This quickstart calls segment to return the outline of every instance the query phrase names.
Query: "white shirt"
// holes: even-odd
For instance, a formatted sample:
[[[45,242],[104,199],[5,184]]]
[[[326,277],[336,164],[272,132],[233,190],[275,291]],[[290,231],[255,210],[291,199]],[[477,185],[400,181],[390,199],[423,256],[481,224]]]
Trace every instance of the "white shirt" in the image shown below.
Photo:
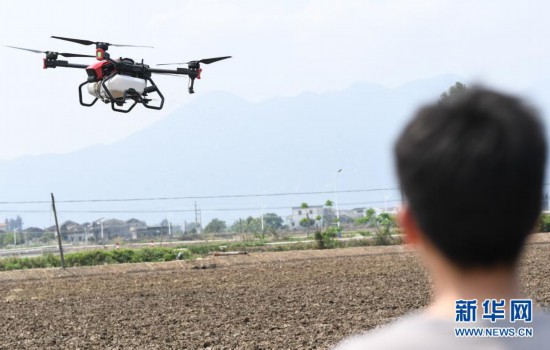
[[[421,350],[475,350],[479,349],[502,350],[516,349],[529,350],[550,349],[550,315],[538,310],[533,310],[533,322],[527,324],[522,321],[512,323],[503,320],[492,323],[487,320],[464,324],[438,318],[423,313],[411,314],[395,322],[364,334],[349,338],[340,343],[334,350],[357,350],[376,349],[393,350],[398,349]],[[515,328],[517,333],[517,328],[533,328],[533,337],[460,337],[455,335],[455,328],[497,327]]]

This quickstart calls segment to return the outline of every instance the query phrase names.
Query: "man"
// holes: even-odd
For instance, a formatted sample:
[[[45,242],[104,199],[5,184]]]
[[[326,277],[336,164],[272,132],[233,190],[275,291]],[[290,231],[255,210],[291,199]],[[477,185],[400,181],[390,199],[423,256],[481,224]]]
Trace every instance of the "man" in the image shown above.
[[[406,202],[399,217],[407,242],[415,247],[432,277],[433,299],[429,306],[389,325],[345,341],[338,346],[337,350],[378,349],[550,349],[550,317],[537,310],[526,309],[529,301],[522,296],[518,280],[517,266],[525,241],[534,228],[541,209],[546,153],[544,129],[534,111],[517,98],[481,88],[472,88],[465,92],[420,109],[401,134],[395,146],[396,168]],[[459,333],[465,328],[481,328],[481,333]],[[522,331],[518,328],[531,328],[532,336],[524,332],[525,337],[515,337]],[[508,337],[502,337],[497,327],[505,329]]]

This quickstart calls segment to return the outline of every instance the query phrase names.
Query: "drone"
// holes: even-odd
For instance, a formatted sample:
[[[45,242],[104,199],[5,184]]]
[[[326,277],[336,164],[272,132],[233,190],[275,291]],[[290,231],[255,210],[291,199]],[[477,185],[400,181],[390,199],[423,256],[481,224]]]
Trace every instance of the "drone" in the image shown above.
[[[127,45],[54,36],[52,38],[77,43],[83,45],[95,45],[96,49],[95,56],[91,55],[36,50],[12,46],[5,46],[11,48],[44,54],[43,65],[44,69],[61,67],[85,69],[87,76],[87,80],[80,84],[78,88],[80,105],[87,107],[91,107],[99,100],[105,103],[110,103],[112,110],[117,112],[128,113],[140,102],[145,108],[160,110],[164,107],[164,97],[158,87],[151,78],[153,74],[188,76],[189,80],[188,89],[189,94],[194,94],[194,81],[201,78],[202,69],[200,64],[209,64],[230,58],[231,56],[216,57],[185,62],[158,64],[158,66],[165,65],[187,65],[187,68],[179,67],[171,69],[152,68],[143,62],[137,62],[129,58],[112,59],[108,52],[109,46],[120,47],[138,47],[153,48],[149,46]],[[99,62],[89,65],[71,63],[67,61],[58,59],[59,56],[70,58],[80,57],[87,58],[95,58]],[[93,99],[86,102],[83,97],[83,91],[84,85]],[[155,94],[159,97],[154,99],[149,96]],[[123,108],[128,101],[129,107]]]

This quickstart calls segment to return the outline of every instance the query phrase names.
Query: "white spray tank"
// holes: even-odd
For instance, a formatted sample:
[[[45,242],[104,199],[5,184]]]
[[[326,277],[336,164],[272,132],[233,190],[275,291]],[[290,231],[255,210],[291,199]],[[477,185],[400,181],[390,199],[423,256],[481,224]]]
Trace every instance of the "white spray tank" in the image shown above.
[[[134,89],[137,93],[142,94],[146,88],[147,82],[145,79],[137,78],[125,75],[118,74],[113,77],[105,82],[106,87],[110,92],[113,98],[123,98],[124,92],[130,89]],[[105,91],[102,85],[102,81],[97,82],[88,83],[87,88],[89,93],[93,96],[99,98],[104,101],[109,101],[109,97]]]

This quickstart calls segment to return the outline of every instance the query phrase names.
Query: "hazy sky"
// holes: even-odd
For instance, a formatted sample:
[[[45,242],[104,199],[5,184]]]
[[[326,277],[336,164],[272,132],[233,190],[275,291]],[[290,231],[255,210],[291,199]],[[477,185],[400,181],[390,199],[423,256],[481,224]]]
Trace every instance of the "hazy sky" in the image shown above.
[[[284,95],[295,95],[305,91],[320,92],[343,88],[359,80],[393,86],[417,79],[444,74],[456,74],[468,80],[479,80],[512,90],[518,90],[550,77],[550,48],[548,44],[550,1],[475,0],[428,0],[264,1],[120,1],[104,2],[82,1],[0,1],[0,44],[47,50],[94,54],[94,48],[50,39],[50,35],[107,41],[114,43],[153,45],[154,49],[128,48],[111,48],[111,55],[145,59],[149,64],[231,55],[233,59],[204,67],[203,78],[196,85],[196,95],[214,90],[226,91],[253,101]],[[187,79],[168,77],[155,78],[167,99],[166,109],[160,112],[139,108],[127,115],[112,112],[108,105],[99,104],[91,108],[80,107],[76,87],[87,78],[84,71],[59,68],[43,71],[40,55],[0,47],[3,78],[1,89],[4,104],[1,115],[2,145],[0,159],[7,159],[23,155],[70,151],[93,144],[114,142],[162,118],[173,109],[192,100],[186,91]],[[94,62],[77,58],[74,62]]]

